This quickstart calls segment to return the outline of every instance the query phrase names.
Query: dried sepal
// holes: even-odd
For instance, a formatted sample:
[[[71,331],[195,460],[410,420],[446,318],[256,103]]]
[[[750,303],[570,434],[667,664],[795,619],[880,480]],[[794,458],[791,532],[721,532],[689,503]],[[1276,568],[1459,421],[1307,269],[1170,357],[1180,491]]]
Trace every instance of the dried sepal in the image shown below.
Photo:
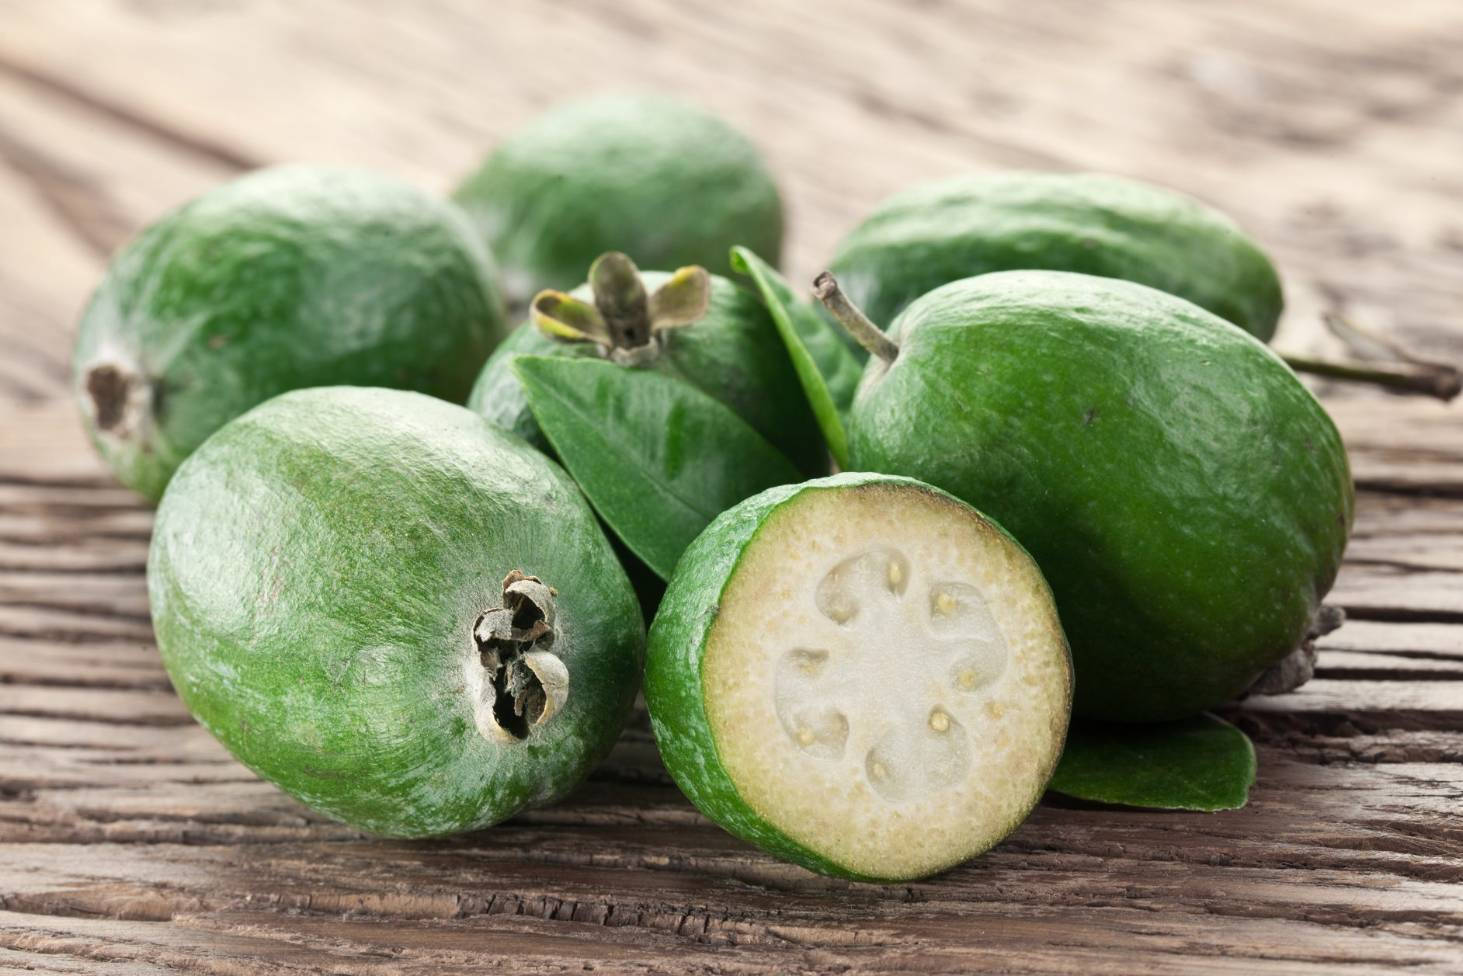
[[[620,349],[631,349],[649,344],[650,338],[649,302],[641,276],[633,261],[625,253],[612,251],[601,255],[592,265],[589,272],[589,283],[594,296],[595,305],[606,324],[613,347]]]
[[[709,273],[699,265],[679,268],[653,295],[647,295],[644,282],[633,260],[622,252],[608,252],[599,256],[589,270],[589,283],[593,298],[592,304],[560,291],[546,290],[539,293],[530,305],[531,319],[544,334],[563,342],[592,342],[598,346],[602,355],[618,364],[632,367],[648,364],[658,356],[666,330],[690,324],[705,316],[710,300],[711,283]]]
[[[554,640],[555,590],[536,577],[514,569],[502,581],[502,606],[485,611],[478,619],[473,630],[477,653],[477,667],[470,669],[469,678],[476,703],[476,723],[480,732],[489,740],[505,744],[519,743],[560,709],[567,699],[569,675],[566,665],[549,650]]]
[[[521,660],[532,672],[542,693],[541,709],[536,716],[529,717],[532,726],[542,725],[561,709],[567,700],[569,687],[569,673],[562,660],[550,652],[536,649],[526,652]]]
[[[514,625],[522,633],[521,640],[534,640],[551,631],[554,623],[554,606],[551,589],[535,577],[522,577],[515,579],[511,577],[504,584],[504,605],[512,612]]]
[[[508,641],[514,639],[512,619],[513,613],[505,607],[487,611],[479,618],[474,630],[474,637],[481,644],[499,641]]]
[[[554,290],[543,290],[535,296],[530,306],[530,318],[539,330],[550,337],[564,342],[592,342],[606,348],[612,342],[604,317],[595,306],[566,293]]]
[[[705,315],[709,305],[711,285],[709,272],[699,266],[687,266],[677,269],[671,276],[649,299],[649,318],[652,333],[693,323]]]

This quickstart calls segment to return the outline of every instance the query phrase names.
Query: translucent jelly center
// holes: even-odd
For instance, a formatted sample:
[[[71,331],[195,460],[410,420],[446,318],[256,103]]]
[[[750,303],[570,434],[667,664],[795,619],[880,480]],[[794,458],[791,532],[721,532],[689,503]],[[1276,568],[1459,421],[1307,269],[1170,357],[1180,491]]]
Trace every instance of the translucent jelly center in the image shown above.
[[[965,720],[977,693],[997,679],[1006,666],[1007,645],[981,593],[968,583],[929,576],[897,548],[873,547],[843,560],[817,582],[812,594],[820,627],[781,654],[772,690],[782,732],[794,746],[816,757],[840,761],[850,749],[850,734],[858,726],[854,747],[863,750],[856,768],[878,795],[891,803],[947,787],[963,778],[971,763],[971,724]]]

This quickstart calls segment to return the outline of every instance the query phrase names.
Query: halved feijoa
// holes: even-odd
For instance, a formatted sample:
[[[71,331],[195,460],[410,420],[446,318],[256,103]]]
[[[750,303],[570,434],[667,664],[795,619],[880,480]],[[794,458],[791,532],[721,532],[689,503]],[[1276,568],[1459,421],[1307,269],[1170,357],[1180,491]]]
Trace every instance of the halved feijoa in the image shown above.
[[[243,763],[318,811],[377,834],[424,837],[484,826],[563,795],[610,749],[628,714],[640,673],[644,629],[629,582],[583,497],[559,467],[523,442],[463,408],[419,394],[381,389],[336,387],[298,391],[278,396],[224,426],[181,466],[159,509],[148,569],[151,611],[164,664],[189,710]]]
[[[1072,686],[1067,645],[1046,582],[1027,553],[994,522],[942,491],[905,477],[852,473],[764,491],[718,517],[683,555],[651,630],[644,692],[665,766],[694,804],[729,831],[791,861],[824,873],[871,880],[909,879],[937,872],[987,850],[1013,830],[1036,804],[1063,748]]]

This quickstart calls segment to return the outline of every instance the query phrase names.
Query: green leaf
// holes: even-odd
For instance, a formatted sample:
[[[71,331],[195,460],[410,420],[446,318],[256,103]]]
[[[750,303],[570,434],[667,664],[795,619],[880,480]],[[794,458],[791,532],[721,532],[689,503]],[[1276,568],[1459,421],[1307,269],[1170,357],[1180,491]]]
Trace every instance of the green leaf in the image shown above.
[[[842,418],[851,401],[864,368],[848,345],[810,301],[798,297],[779,273],[749,249],[738,246],[731,250],[732,267],[751,278],[771,315],[786,347],[807,399],[834,459],[840,468],[848,467],[847,438]]]
[[[1068,796],[1107,804],[1162,809],[1215,811],[1243,808],[1256,775],[1256,761],[1253,747],[1246,734],[1227,722],[1208,714],[1181,721],[1155,724],[1076,723],[1071,727],[1064,754],[1048,788]]]
[[[682,551],[722,511],[765,488],[802,480],[796,468],[730,408],[685,382],[647,369],[629,368],[599,359],[519,356],[512,366],[524,387],[534,419],[598,513],[630,550],[663,579],[669,578]]]

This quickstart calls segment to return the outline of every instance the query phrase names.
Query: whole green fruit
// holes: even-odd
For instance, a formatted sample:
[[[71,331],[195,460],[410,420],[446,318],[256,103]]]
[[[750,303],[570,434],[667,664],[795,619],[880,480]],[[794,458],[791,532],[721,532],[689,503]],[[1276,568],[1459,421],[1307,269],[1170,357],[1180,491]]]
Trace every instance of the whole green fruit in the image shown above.
[[[1037,802],[1062,750],[1070,707],[1071,664],[1050,591],[1029,555],[997,525],[942,491],[906,478],[856,472],[765,491],[724,512],[686,549],[651,630],[644,693],[665,766],[695,806],[729,831],[805,868],[842,876],[889,882],[932,874],[986,850],[1014,829]]]
[[[470,215],[501,266],[511,307],[518,309],[543,288],[573,288],[595,257],[612,249],[623,251],[642,267],[673,268],[696,263],[722,275],[730,272],[728,253],[731,245],[746,244],[775,264],[782,248],[783,218],[780,196],[755,146],[721,119],[694,105],[672,98],[644,95],[609,95],[568,103],[546,113],[502,143],[453,195]]]
[[[994,271],[1031,269],[1078,272],[1133,281],[1185,298],[1267,341],[1274,335],[1284,302],[1279,277],[1267,255],[1226,216],[1184,194],[1142,182],[1106,175],[1014,171],[965,176],[912,188],[885,201],[840,243],[830,266],[848,297],[876,322],[887,324],[914,299],[948,282]]]
[[[589,341],[568,341],[528,322],[512,332],[487,361],[467,400],[468,407],[544,449],[549,447],[530,409],[527,395],[512,366],[521,356],[548,356],[560,358],[611,358],[631,369],[645,369],[681,380],[725,404],[803,471],[813,475],[828,470],[827,449],[775,326],[765,306],[756,297],[719,275],[704,275],[706,293],[700,314],[690,321],[650,335],[648,321],[640,333],[646,338],[637,348],[645,350],[627,357],[614,355],[619,345]],[[604,314],[613,299],[603,294],[597,299],[591,285],[586,283],[572,292],[572,297]],[[673,280],[672,273],[647,271],[638,273],[644,291],[655,294]]]
[[[1352,521],[1354,497],[1344,446],[1330,418],[1289,369],[1258,340],[1182,299],[1132,282],[1061,272],[1031,271],[988,274],[947,284],[912,303],[889,330],[898,347],[891,362],[872,356],[847,420],[853,467],[909,475],[944,489],[994,517],[1029,549],[1050,582],[1071,644],[1078,678],[1075,710],[1086,716],[1117,720],[1158,720],[1191,715],[1232,698],[1299,645],[1337,571]]]
[[[365,830],[389,836],[420,837],[482,827],[566,794],[610,748],[627,717],[640,676],[644,632],[631,587],[583,497],[553,461],[463,408],[424,395],[383,389],[338,387],[293,391],[271,400],[224,426],[181,466],[160,505],[147,569],[152,616],[168,674],[189,710],[244,764],[313,808]]]
[[[155,502],[178,464],[224,423],[275,394],[296,388],[343,383],[407,388],[461,402],[486,357],[505,330],[501,302],[486,253],[457,209],[396,180],[363,171],[305,166],[288,166],[258,171],[207,193],[152,224],[117,254],[82,317],[73,363],[73,386],[91,439],[120,481]]]

